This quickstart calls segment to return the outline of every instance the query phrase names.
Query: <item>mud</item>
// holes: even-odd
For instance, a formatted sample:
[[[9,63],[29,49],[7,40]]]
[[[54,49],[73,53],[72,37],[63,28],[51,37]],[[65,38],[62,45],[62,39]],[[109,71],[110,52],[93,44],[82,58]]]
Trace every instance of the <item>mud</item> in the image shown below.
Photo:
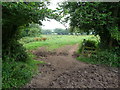
[[[39,66],[39,70],[40,72],[34,77],[33,78],[26,86],[23,87],[28,88],[104,88],[117,88],[118,86],[118,69],[116,68],[109,67],[98,65],[93,65],[82,62],[76,60],[75,57],[77,57],[77,54],[75,54],[78,48],[78,44],[74,45],[67,45],[63,47],[53,51],[51,51],[45,50],[47,49],[43,47],[36,50],[32,51],[33,54],[37,55],[37,60],[43,61],[47,63],[48,64],[40,65]]]

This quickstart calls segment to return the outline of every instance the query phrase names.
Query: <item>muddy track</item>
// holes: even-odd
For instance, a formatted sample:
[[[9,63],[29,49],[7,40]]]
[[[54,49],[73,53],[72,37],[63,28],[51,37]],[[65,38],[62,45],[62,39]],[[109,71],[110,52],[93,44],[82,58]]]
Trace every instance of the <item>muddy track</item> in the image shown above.
[[[117,88],[118,86],[118,69],[116,68],[107,67],[98,65],[93,65],[85,63],[78,61],[74,58],[74,54],[76,50],[77,52],[78,47],[77,43],[76,45],[67,45],[54,51],[47,51],[44,47],[37,49],[39,50],[32,51],[33,54],[37,55],[37,60],[41,60],[46,62],[48,64],[41,65],[39,66],[39,70],[40,72],[34,77],[33,78],[25,87],[26,88],[104,88]]]

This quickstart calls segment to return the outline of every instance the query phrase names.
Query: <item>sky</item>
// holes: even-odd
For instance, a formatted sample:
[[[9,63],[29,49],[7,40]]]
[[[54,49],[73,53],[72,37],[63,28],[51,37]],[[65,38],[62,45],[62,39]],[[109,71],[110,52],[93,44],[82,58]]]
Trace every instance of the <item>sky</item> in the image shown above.
[[[43,24],[42,28],[45,29],[51,29],[60,28],[65,29],[64,25],[63,25],[59,22],[53,19],[49,21],[43,21],[42,24]]]
[[[52,30],[56,28],[59,28],[66,29],[64,25],[63,25],[59,22],[53,19],[49,20],[51,21],[44,21],[42,22],[43,26],[41,27],[44,29],[52,29]],[[50,0],[51,3],[49,7],[48,5],[48,8],[51,9],[55,10],[56,7],[58,7],[57,3],[62,1],[64,0]]]

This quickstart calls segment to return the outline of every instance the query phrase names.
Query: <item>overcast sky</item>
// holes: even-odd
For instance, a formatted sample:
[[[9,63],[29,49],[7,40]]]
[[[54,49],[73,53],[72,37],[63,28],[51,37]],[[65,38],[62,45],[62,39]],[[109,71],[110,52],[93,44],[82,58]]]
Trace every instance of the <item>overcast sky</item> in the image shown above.
[[[42,24],[43,24],[42,28],[45,29],[51,29],[60,28],[65,29],[64,25],[63,25],[59,22],[53,19],[49,21],[43,21]],[[47,7],[50,9],[56,10],[55,9],[57,6],[58,8],[57,3],[63,1],[61,0],[50,0],[51,3],[50,6]]]

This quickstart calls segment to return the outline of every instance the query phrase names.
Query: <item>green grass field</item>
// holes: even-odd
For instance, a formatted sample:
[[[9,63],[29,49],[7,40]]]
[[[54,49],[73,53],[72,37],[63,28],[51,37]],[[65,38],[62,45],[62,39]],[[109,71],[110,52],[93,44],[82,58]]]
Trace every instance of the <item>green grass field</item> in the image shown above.
[[[53,50],[62,46],[66,45],[70,45],[77,44],[75,43],[82,44],[80,43],[84,40],[82,39],[88,39],[97,40],[95,36],[91,35],[82,35],[78,36],[72,35],[42,35],[42,37],[46,37],[48,39],[45,41],[35,41],[34,38],[36,37],[26,37],[21,39],[20,42],[23,43],[24,47],[28,50],[38,49],[36,48],[41,47],[45,47],[50,50]],[[30,39],[30,43],[29,41]],[[27,40],[27,44],[26,42]]]

